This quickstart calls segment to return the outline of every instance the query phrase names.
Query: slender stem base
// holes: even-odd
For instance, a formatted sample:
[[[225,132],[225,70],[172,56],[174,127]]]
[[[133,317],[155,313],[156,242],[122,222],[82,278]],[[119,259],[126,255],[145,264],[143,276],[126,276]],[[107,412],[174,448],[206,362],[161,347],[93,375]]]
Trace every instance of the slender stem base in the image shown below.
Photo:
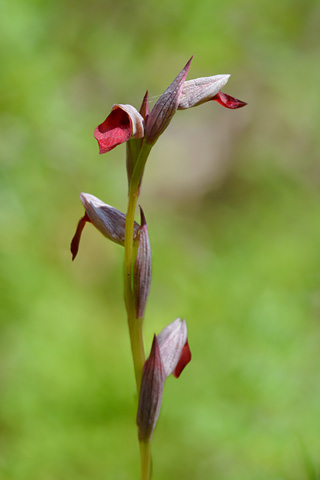
[[[132,355],[135,359],[134,363],[134,367],[136,383],[137,391],[138,395],[139,395],[141,383],[143,367],[144,366],[145,358],[144,347],[142,334],[142,330],[143,318],[139,319],[136,319],[132,322],[128,322],[130,338]]]
[[[134,237],[134,218],[136,206],[139,195],[140,186],[145,164],[152,146],[143,143],[133,171],[129,187],[129,194],[125,230],[125,240],[124,244],[125,250],[124,283],[124,292],[131,346],[137,390],[138,399],[139,399],[140,389],[145,356],[142,330],[143,318],[137,318],[136,309],[136,301],[133,291]],[[140,443],[141,471],[141,480],[150,480],[150,443],[143,443]]]
[[[140,449],[141,469],[141,480],[148,480],[150,479],[151,461],[151,446],[149,442],[145,443],[146,442],[140,442]]]

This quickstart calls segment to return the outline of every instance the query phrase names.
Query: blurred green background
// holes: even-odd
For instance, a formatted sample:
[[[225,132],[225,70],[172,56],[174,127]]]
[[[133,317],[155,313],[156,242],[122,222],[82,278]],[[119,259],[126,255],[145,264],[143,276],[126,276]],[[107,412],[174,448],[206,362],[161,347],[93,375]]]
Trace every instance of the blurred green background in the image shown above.
[[[122,480],[139,478],[139,464],[135,422],[135,389],[122,293],[123,249],[105,240],[90,224],[84,231],[78,259],[72,264],[68,245],[83,211],[78,192],[89,192],[120,209],[126,210],[125,146],[99,157],[92,130],[105,119],[113,103],[131,103],[138,108],[147,87],[153,104],[190,57],[194,55],[188,78],[224,73],[233,75],[223,91],[248,102],[247,108],[231,112],[212,102],[195,109],[179,112],[153,150],[146,169],[141,200],[148,222],[154,260],[153,281],[146,314],[145,339],[148,350],[153,335],[179,315],[187,319],[193,360],[179,380],[168,379],[153,444],[154,479],[285,480],[319,480],[320,450],[320,362],[319,358],[320,258],[319,128],[320,124],[320,3],[315,0],[254,1],[180,0],[143,1],[5,0],[0,4],[1,106],[0,128],[1,188],[1,217],[0,452],[0,480]]]

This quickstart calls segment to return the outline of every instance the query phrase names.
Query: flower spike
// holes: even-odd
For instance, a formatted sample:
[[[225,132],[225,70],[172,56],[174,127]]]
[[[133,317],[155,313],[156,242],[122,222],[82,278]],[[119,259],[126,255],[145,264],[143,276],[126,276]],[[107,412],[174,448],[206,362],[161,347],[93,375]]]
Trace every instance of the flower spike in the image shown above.
[[[120,144],[126,142],[131,138],[142,138],[144,134],[144,122],[143,118],[137,110],[132,106],[130,105],[114,104],[111,112],[104,122],[95,128],[94,136],[98,142],[99,146],[99,152],[100,154],[108,152]]]
[[[210,101],[215,101],[226,108],[235,109],[243,107],[246,103],[222,92],[230,77],[229,73],[186,80],[192,59],[192,56],[185,66],[159,98],[150,112],[148,89],[144,97],[139,111],[131,105],[114,104],[109,115],[94,131],[94,136],[98,142],[100,154],[108,152],[120,144],[126,143],[126,166],[128,182],[128,192],[127,215],[87,193],[81,193],[80,198],[85,210],[84,216],[79,220],[71,245],[72,261],[78,252],[82,232],[87,222],[92,223],[106,238],[124,247],[124,297],[128,323],[137,391],[139,398],[136,420],[140,445],[141,467],[141,479],[151,480],[151,453],[150,444],[160,412],[165,380],[171,375],[178,379],[186,366],[191,360],[191,352],[189,347],[186,321],[178,318],[164,328],[159,334],[154,336],[149,356],[145,361],[145,353],[143,337],[143,327],[146,304],[149,296],[152,272],[152,259],[150,242],[147,224],[142,208],[140,207],[140,225],[134,221],[145,167],[151,150],[161,134],[166,130],[177,110],[189,109]]]

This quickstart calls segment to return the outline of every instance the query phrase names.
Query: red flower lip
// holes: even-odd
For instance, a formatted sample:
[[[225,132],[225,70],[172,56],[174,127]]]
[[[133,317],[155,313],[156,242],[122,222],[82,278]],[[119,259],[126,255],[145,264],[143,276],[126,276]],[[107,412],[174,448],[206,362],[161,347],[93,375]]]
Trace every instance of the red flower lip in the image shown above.
[[[97,126],[94,133],[94,136],[98,142],[99,146],[99,152],[100,154],[108,152],[120,144],[126,142],[131,138],[142,138],[144,135],[144,120],[140,113],[132,105],[114,104],[111,112],[104,122]]]
[[[210,99],[216,101],[219,103],[219,104],[227,108],[231,109],[235,109],[243,107],[247,105],[247,103],[237,99],[233,97],[222,92],[218,92],[215,96]]]
[[[194,107],[202,104],[212,99],[226,84],[230,78],[230,74],[222,74],[208,77],[202,77],[191,80],[185,82],[183,86],[181,97],[180,97],[178,109],[182,110]]]

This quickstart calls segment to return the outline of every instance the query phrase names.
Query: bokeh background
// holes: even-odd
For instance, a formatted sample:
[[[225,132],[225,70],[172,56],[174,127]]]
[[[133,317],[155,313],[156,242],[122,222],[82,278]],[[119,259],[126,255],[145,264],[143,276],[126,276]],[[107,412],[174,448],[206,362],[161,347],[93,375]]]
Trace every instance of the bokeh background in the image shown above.
[[[84,231],[78,259],[72,264],[68,246],[83,210],[78,195],[80,191],[89,192],[120,209],[126,210],[125,146],[99,157],[92,130],[106,117],[113,103],[131,103],[138,108],[148,87],[152,105],[193,54],[189,78],[224,73],[233,75],[223,91],[248,102],[248,107],[232,112],[212,102],[192,110],[179,112],[153,150],[146,169],[141,200],[148,222],[154,261],[153,281],[145,321],[145,341],[148,350],[153,335],[179,315],[187,319],[193,360],[179,380],[168,379],[153,444],[154,479],[285,480],[319,480],[320,448],[320,361],[319,357],[320,269],[320,195],[319,191],[320,103],[320,3],[316,0],[253,1],[181,0],[142,1],[4,0],[0,4],[1,106],[0,126],[1,190],[1,218],[0,451],[0,476],[2,480],[123,480],[140,478],[135,422],[135,389],[122,293],[123,248],[107,242],[90,224]]]

